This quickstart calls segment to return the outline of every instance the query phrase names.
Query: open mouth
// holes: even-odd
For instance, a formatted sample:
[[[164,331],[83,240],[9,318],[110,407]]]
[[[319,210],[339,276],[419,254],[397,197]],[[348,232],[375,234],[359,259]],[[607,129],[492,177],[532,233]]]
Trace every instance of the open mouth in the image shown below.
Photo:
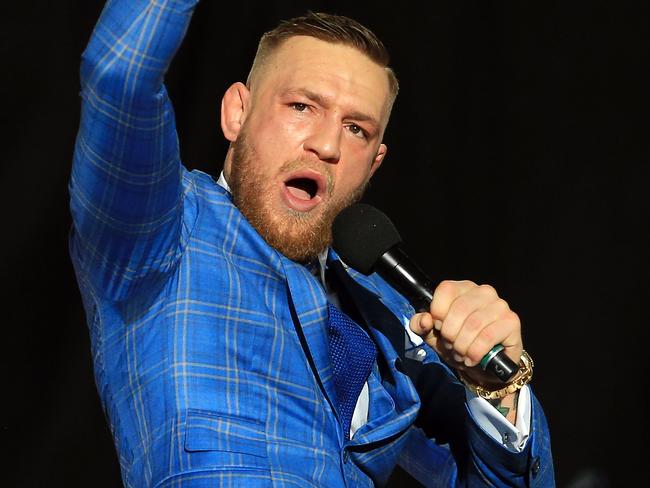
[[[303,177],[298,178],[293,178],[285,182],[285,184],[289,192],[296,198],[307,201],[310,200],[316,196],[318,192],[318,183],[312,179]]]
[[[326,191],[326,186],[325,181],[322,175],[316,171],[309,169],[303,169],[303,170],[290,174],[283,184],[284,189],[283,193],[286,203],[295,210],[302,211],[308,211],[314,208],[321,202]]]

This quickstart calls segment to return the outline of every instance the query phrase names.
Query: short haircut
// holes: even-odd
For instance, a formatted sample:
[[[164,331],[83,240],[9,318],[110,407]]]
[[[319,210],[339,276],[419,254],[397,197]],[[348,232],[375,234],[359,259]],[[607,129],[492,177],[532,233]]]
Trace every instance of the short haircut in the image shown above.
[[[389,89],[393,100],[399,91],[399,85],[396,75],[389,65],[390,57],[386,48],[379,38],[369,29],[353,19],[343,16],[309,11],[305,15],[282,21],[276,28],[263,34],[260,40],[255,58],[248,78],[250,83],[252,75],[264,62],[267,57],[286,40],[295,36],[307,36],[335,44],[342,44],[356,49],[386,70],[389,83]]]

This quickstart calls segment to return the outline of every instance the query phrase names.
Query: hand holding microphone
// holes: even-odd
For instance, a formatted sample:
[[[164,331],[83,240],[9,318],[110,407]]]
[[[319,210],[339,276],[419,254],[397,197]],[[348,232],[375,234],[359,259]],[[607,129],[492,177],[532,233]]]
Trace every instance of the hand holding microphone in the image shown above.
[[[495,377],[506,383],[519,369],[514,359],[519,360],[523,349],[519,320],[517,316],[491,286],[476,284],[470,281],[444,281],[436,287],[400,248],[401,238],[391,221],[381,212],[370,205],[357,204],[343,210],[335,220],[333,228],[333,247],[346,264],[367,275],[376,272],[409,300],[417,312],[411,319],[410,328],[438,352],[445,361],[479,384],[494,383]]]

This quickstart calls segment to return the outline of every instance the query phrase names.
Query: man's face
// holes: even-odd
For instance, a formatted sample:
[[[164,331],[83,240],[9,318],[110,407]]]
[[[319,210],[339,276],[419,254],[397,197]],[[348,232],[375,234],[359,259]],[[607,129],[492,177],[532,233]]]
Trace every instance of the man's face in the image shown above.
[[[341,209],[359,199],[368,181],[383,159],[387,148],[381,142],[390,111],[390,99],[388,78],[385,70],[358,51],[350,47],[328,43],[310,37],[298,36],[286,40],[270,57],[252,80],[250,93],[244,93],[241,115],[241,127],[233,138],[231,152],[224,169],[235,203],[267,242],[292,260],[303,262],[313,259],[330,244],[332,221]]]

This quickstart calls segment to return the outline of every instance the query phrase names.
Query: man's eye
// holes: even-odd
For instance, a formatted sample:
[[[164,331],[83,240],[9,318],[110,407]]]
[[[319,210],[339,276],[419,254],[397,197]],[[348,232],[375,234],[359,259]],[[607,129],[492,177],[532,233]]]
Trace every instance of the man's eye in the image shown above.
[[[295,110],[299,112],[303,112],[307,109],[308,105],[304,103],[294,102],[296,103],[291,103],[290,106]]]
[[[366,134],[362,128],[355,124],[350,124],[349,126],[348,124],[348,129],[351,133],[357,137],[364,138],[366,138]]]

